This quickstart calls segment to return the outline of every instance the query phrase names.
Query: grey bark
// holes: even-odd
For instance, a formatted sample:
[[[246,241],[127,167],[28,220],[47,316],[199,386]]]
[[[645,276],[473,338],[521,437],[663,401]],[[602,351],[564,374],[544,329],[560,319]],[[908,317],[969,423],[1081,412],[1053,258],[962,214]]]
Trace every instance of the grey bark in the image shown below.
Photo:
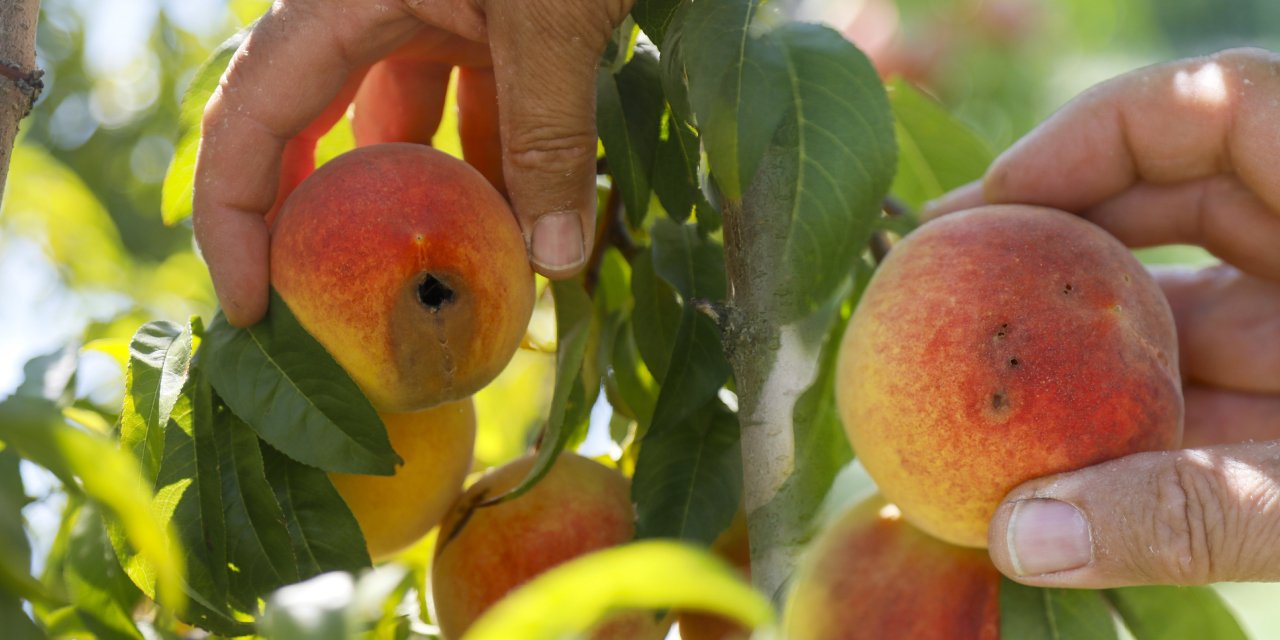
[[[39,0],[0,0],[0,198],[3,197],[13,148],[21,121],[30,111],[43,86],[41,80],[42,72],[36,68],[35,51],[36,26],[39,9]]]

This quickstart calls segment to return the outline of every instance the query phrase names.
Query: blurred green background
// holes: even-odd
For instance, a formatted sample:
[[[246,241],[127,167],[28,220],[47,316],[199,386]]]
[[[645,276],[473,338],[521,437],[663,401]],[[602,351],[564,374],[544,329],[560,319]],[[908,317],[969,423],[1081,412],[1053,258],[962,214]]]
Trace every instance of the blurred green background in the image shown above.
[[[196,67],[218,43],[265,10],[264,0],[43,0],[38,36],[39,65],[46,70],[46,90],[22,129],[0,215],[0,398],[21,383],[23,362],[68,344],[100,344],[80,355],[79,395],[114,411],[121,397],[121,371],[109,353],[147,319],[185,320],[191,313],[211,317],[215,301],[207,275],[194,250],[189,223],[170,228],[160,222],[161,183],[173,151],[181,96]],[[877,55],[881,69],[902,74],[934,95],[998,150],[1005,147],[1064,102],[1096,82],[1147,64],[1242,45],[1280,49],[1280,2],[1270,0],[920,0],[801,0],[776,3],[806,19],[827,20]],[[1221,588],[1256,638],[1280,637],[1280,585],[1226,585]],[[537,419],[541,406],[526,407],[502,436],[480,442],[479,460],[505,460],[521,449],[526,425]],[[45,494],[26,511],[38,545],[49,543],[61,500],[55,483],[46,481],[27,490]],[[525,353],[525,361],[493,397],[524,391],[542,397],[548,359]],[[1180,248],[1145,253],[1148,260],[1204,262],[1205,253]]]

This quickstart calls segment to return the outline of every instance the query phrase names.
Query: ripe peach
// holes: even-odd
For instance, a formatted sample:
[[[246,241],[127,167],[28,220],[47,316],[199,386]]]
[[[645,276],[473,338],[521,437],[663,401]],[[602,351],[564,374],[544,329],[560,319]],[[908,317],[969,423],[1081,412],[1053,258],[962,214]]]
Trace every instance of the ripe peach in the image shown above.
[[[491,471],[465,492],[442,522],[432,567],[432,586],[437,618],[444,639],[458,639],[488,607],[531,578],[561,563],[590,552],[630,541],[634,536],[634,514],[628,480],[618,472],[577,454],[563,453],[544,479],[522,496],[493,506],[479,508],[478,504],[516,486],[526,475],[536,459],[530,455]],[[597,629],[592,638],[622,640],[661,639],[668,625],[658,622],[650,611],[636,611],[619,615]]]
[[[533,306],[533,278],[520,229],[505,201],[480,174],[463,162],[423,145],[396,143],[359,148],[335,158],[308,177],[289,197],[276,220],[271,241],[271,281],[304,327],[333,355],[381,412],[414,411],[469,396],[489,382],[509,361],[524,334]]]
[[[851,509],[815,540],[798,570],[785,614],[785,637],[794,640],[840,640],[902,638],[917,640],[995,640],[999,638],[999,575],[985,552],[949,545],[924,534],[900,519],[898,510],[877,495]]]
[[[330,479],[353,513],[364,535],[370,556],[376,561],[386,558],[418,541],[437,524],[462,491],[463,482],[471,466],[475,438],[476,422],[473,400],[469,398],[413,413],[380,413],[393,447],[404,461],[393,476],[380,476],[332,473]]]
[[[873,278],[849,324],[839,352],[836,391],[840,414],[855,451],[882,491],[916,527],[953,544],[985,548],[989,521],[1005,493],[1026,480],[1083,467],[1136,452],[1169,449],[1180,443],[1182,408],[1175,328],[1169,306],[1155,282],[1124,246],[1097,226],[1063,211],[1008,204],[982,207],[944,217],[924,225],[894,247]]]

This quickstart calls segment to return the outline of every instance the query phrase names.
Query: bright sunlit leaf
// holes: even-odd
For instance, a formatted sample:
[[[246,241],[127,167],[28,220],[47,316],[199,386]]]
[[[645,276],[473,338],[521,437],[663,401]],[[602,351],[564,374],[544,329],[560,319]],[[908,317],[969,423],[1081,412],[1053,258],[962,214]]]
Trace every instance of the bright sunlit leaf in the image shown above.
[[[469,629],[468,640],[554,640],[582,635],[610,614],[629,609],[655,610],[672,609],[705,611],[729,618],[751,629],[773,622],[773,611],[767,599],[750,588],[730,566],[706,551],[668,541],[648,541],[634,543],[595,552],[565,563],[535,578],[494,605]]]

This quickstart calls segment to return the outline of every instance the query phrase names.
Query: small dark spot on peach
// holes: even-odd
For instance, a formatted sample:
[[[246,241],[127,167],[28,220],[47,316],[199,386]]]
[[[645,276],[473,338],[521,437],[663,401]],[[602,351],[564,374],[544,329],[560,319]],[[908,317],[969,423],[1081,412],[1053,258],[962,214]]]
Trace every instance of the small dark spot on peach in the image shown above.
[[[1009,365],[1012,367],[1017,367],[1020,363],[1018,359],[1016,358],[1011,358],[1009,361]]]
[[[991,406],[993,410],[998,410],[1002,409],[1006,406],[1007,400],[1003,392],[1001,391],[997,391],[992,395],[991,402]]]
[[[1126,274],[1123,274],[1122,277],[1124,282],[1127,283],[1131,282],[1132,279],[1130,275]]]
[[[1073,291],[1073,286],[1069,283],[1066,283],[1063,289],[1063,294],[1069,294]]]
[[[414,239],[416,243],[420,244],[424,242],[425,238],[423,234],[419,233],[417,234],[416,234]]]

